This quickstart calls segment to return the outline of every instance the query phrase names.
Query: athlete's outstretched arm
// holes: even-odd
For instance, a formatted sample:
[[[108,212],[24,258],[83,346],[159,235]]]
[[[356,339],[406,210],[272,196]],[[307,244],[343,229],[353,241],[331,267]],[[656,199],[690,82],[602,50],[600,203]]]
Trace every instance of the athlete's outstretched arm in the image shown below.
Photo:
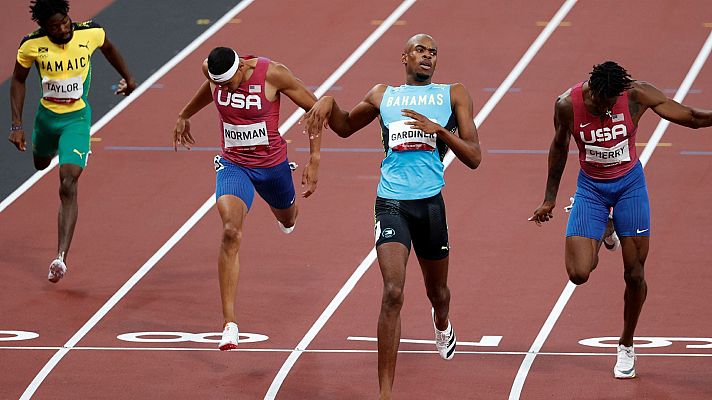
[[[283,65],[279,63],[272,62],[269,69],[267,78],[277,89],[288,97],[297,105],[306,111],[310,110],[316,102],[316,97],[290,70]],[[301,193],[304,198],[308,197],[316,190],[318,179],[318,170],[320,163],[321,136],[317,134],[309,134],[310,156],[309,161],[303,171],[301,184],[306,189]]]
[[[540,225],[552,218],[560,182],[566,163],[568,154],[568,150],[573,123],[573,107],[569,93],[570,91],[557,98],[554,115],[555,135],[550,147],[548,162],[548,176],[547,180],[544,200],[541,206],[535,210],[534,215],[528,219],[535,222]]]
[[[174,130],[174,141],[173,139],[174,149],[177,151],[178,144],[190,149],[190,145],[196,143],[190,131],[190,118],[213,101],[210,86],[210,82],[206,80],[203,83],[189,102],[180,112]]]
[[[679,103],[672,99],[667,97],[664,93],[654,86],[646,82],[636,81],[633,86],[630,92],[632,100],[646,107],[650,108],[661,117],[676,124],[695,129],[699,128],[712,126],[712,110],[706,110],[695,108]]]
[[[127,67],[123,58],[116,47],[110,42],[108,38],[105,38],[104,43],[100,48],[105,57],[109,62],[122,77],[122,80],[119,82],[118,87],[115,93],[118,94],[129,95],[137,86],[137,84]]]
[[[380,113],[379,109],[382,98],[387,85],[380,84],[373,87],[359,103],[349,112],[341,109],[332,96],[325,96],[320,99],[303,119],[306,124],[306,131],[311,134],[318,133],[328,125],[341,137],[346,138],[367,125],[377,118]]]
[[[407,124],[429,134],[437,134],[440,139],[444,141],[453,152],[464,164],[473,169],[478,167],[482,159],[477,130],[473,120],[473,106],[471,96],[462,84],[458,83],[451,85],[451,102],[452,108],[457,120],[459,137],[453,134],[440,125],[431,121],[426,117],[412,110],[406,109],[402,111],[403,115],[411,118],[415,121],[408,121]]]
[[[26,80],[30,70],[31,69],[23,67],[20,63],[16,61],[11,82],[10,95],[12,129],[8,138],[10,142],[14,144],[19,151],[26,151],[26,141],[24,131],[22,127],[22,118],[26,88]]]

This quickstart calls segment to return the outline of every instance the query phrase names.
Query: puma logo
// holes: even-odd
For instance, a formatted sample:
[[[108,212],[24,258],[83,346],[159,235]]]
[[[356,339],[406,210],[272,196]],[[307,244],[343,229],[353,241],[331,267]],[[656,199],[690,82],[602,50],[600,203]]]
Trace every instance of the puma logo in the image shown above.
[[[80,44],[77,45],[81,48],[82,47],[83,47],[87,49],[88,51],[88,47],[89,41],[87,41],[86,45]]]
[[[83,153],[76,149],[73,149],[73,153],[75,153],[80,156],[81,159],[83,159],[85,154],[87,153]]]

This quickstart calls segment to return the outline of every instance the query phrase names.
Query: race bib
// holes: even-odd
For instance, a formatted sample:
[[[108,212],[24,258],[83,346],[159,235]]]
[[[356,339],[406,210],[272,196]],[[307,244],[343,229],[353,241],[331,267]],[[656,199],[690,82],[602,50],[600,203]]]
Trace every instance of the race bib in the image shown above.
[[[389,132],[389,138],[388,143],[390,148],[395,151],[431,150],[435,150],[437,134],[429,134],[406,124],[406,120],[392,122],[388,124]],[[437,123],[433,118],[431,121]]]
[[[83,81],[81,75],[66,79],[55,80],[44,77],[42,81],[43,97],[44,98],[51,101],[64,102],[72,102],[80,99],[83,94]]]
[[[585,146],[586,156],[586,161],[604,164],[617,164],[626,161],[630,161],[630,155],[628,143],[628,139],[625,139],[616,145],[610,148],[588,145]]]
[[[264,121],[258,123],[247,125],[234,125],[224,122],[223,123],[224,142],[225,148],[236,147],[251,147],[263,145],[269,145],[266,123]]]

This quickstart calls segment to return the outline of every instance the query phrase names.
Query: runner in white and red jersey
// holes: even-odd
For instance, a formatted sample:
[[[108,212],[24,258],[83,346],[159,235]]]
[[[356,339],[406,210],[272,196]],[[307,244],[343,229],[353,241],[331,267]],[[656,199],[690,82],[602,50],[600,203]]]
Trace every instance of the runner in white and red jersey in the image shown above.
[[[644,275],[644,265],[648,252],[651,229],[649,199],[642,166],[638,159],[635,146],[635,136],[639,119],[648,108],[668,121],[691,128],[712,127],[712,111],[694,108],[675,102],[649,83],[633,80],[624,68],[611,60],[594,66],[588,81],[576,85],[557,98],[554,117],[555,135],[549,151],[548,174],[544,201],[530,219],[540,225],[552,218],[561,177],[566,163],[570,139],[572,135],[578,147],[581,169],[566,232],[565,263],[569,279],[576,285],[584,284],[598,264],[598,254],[609,218],[609,210],[613,209],[613,223],[621,243],[626,287],[624,295],[624,326],[619,341],[617,362],[613,369],[615,378],[632,378],[636,376],[633,343],[634,332],[648,290]]]
[[[249,56],[242,58],[232,49],[223,47],[213,49],[203,64],[203,71],[207,79],[179,115],[174,132],[174,147],[182,145],[188,148],[195,143],[190,131],[189,118],[209,104],[214,103],[219,113],[222,151],[214,160],[216,172],[216,203],[224,227],[218,261],[219,278],[224,324],[222,339],[219,345],[220,350],[231,350],[237,347],[239,334],[234,307],[239,271],[238,251],[241,243],[243,223],[253,201],[255,191],[268,203],[283,233],[292,233],[297,215],[296,197],[287,156],[286,142],[278,132],[280,97],[282,93],[304,110],[309,110],[317,99],[293,73],[283,65],[265,58]],[[310,135],[310,157],[302,176],[302,185],[308,186],[301,196],[309,197],[316,188],[320,155],[320,136]]]

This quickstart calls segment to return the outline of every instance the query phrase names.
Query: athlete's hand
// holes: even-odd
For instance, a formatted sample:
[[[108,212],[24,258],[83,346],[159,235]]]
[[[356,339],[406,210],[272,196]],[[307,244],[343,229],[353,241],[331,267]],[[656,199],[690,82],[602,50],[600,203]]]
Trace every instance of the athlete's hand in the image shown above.
[[[423,115],[419,113],[409,109],[401,110],[403,116],[413,119],[413,121],[406,121],[405,123],[428,134],[436,134],[444,128],[442,126],[432,121]]]
[[[21,130],[12,130],[8,138],[11,143],[19,150],[24,152],[26,149],[26,142],[25,137],[24,130],[20,129]]]
[[[542,222],[546,222],[553,218],[553,214],[552,212],[555,206],[555,201],[544,201],[540,207],[535,210],[533,216],[528,219],[529,221],[533,221],[539,226],[541,226]]]
[[[318,176],[319,161],[310,159],[304,169],[302,176],[302,180],[301,184],[303,188],[306,186],[306,190],[302,191],[302,195],[305,199],[315,192],[317,186]]]
[[[195,141],[191,134],[190,129],[190,121],[185,118],[179,117],[176,123],[174,130],[174,137],[173,141],[174,145],[174,149],[176,152],[179,144],[186,148],[190,150],[190,145],[194,144]]]
[[[133,92],[137,86],[137,83],[132,79],[127,82],[125,79],[121,79],[117,86],[117,90],[115,92],[116,95],[122,95],[127,96]]]
[[[309,111],[304,114],[300,119],[299,123],[304,125],[303,132],[308,134],[310,139],[313,139],[319,136],[324,129],[328,128],[328,123],[332,109],[333,99],[329,96],[325,96],[316,102]]]

